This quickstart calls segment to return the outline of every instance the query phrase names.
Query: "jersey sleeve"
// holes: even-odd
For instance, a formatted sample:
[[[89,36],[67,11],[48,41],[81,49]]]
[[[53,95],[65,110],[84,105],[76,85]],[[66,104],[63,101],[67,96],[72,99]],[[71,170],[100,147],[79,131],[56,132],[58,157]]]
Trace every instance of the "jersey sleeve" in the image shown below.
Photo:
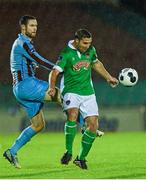
[[[98,62],[98,58],[97,53],[95,47],[92,47],[93,54],[92,59],[92,63],[94,63]]]
[[[53,69],[57,69],[59,72],[63,72],[65,68],[67,61],[67,56],[65,52],[62,52],[59,56],[58,60],[57,60],[56,64],[53,68]]]
[[[54,64],[48,60],[44,58],[38,53],[37,52],[34,47],[33,44],[25,42],[23,43],[24,55],[24,56],[30,60],[38,64],[48,70],[51,70],[53,68]]]

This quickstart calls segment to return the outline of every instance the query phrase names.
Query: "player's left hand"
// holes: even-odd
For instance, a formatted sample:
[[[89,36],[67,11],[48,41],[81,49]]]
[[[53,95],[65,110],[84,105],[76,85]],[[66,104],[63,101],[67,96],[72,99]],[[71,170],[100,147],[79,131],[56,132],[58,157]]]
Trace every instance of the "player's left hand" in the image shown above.
[[[107,81],[110,85],[111,87],[115,88],[119,83],[118,79],[114,77],[111,76]]]
[[[56,92],[56,89],[54,88],[49,88],[48,93],[51,97],[54,97]]]
[[[49,88],[48,93],[51,97],[52,101],[55,102],[59,103],[61,106],[62,103],[60,89],[57,87],[53,88]]]

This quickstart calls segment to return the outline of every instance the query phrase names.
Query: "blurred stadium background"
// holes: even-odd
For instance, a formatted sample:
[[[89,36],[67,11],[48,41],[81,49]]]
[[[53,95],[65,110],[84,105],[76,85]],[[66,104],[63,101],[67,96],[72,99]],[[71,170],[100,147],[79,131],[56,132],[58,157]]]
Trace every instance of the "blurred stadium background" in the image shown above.
[[[35,47],[43,56],[56,62],[59,52],[69,40],[73,38],[74,32],[79,28],[86,28],[93,33],[93,43],[96,47],[99,59],[103,62],[105,66],[113,75],[118,76],[120,70],[126,67],[130,67],[136,69],[139,75],[139,81],[135,87],[128,88],[121,85],[113,90],[103,79],[93,73],[93,79],[100,111],[100,128],[104,131],[110,131],[114,132],[119,131],[146,131],[146,65],[146,0],[137,1],[139,0],[52,0],[0,0],[0,63],[0,133],[9,133],[18,132],[24,128],[29,121],[22,109],[18,105],[12,93],[12,80],[9,67],[9,57],[12,44],[19,32],[19,28],[18,21],[20,17],[25,14],[30,14],[37,17],[39,25],[37,37],[35,40]],[[55,104],[51,103],[44,106],[46,124],[45,132],[56,131],[63,131],[63,127],[65,118],[60,107]],[[40,68],[37,72],[38,77],[47,81],[48,75],[48,71]]]

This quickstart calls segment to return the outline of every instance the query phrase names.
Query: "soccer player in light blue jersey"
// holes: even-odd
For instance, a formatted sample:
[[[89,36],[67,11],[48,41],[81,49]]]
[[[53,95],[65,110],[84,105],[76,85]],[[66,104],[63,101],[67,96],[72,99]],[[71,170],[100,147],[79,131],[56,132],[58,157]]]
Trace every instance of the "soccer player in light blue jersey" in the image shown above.
[[[55,101],[60,102],[60,93],[58,89],[57,90],[56,96],[54,99],[48,94],[48,90],[49,86],[47,81],[40,80],[35,77],[35,68],[39,65],[49,70],[51,70],[54,65],[53,63],[39,55],[36,51],[33,44],[32,39],[36,36],[37,28],[37,21],[35,17],[29,15],[25,15],[20,18],[19,25],[20,23],[21,32],[18,37],[14,42],[12,48],[10,58],[10,64],[11,72],[13,79],[13,92],[17,100],[20,104],[26,111],[28,115],[31,120],[31,125],[22,131],[20,135],[9,149],[4,152],[3,156],[13,165],[17,168],[21,168],[21,167],[18,161],[17,154],[18,150],[24,146],[34,136],[44,128],[45,124],[42,109],[44,101]]]

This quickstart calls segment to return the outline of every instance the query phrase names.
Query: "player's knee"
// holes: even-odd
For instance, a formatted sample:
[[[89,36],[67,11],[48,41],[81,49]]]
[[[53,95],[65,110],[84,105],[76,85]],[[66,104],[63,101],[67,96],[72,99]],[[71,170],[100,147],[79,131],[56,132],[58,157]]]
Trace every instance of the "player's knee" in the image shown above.
[[[45,122],[36,122],[38,123],[33,123],[32,126],[35,130],[37,132],[39,132],[44,129],[45,125]]]
[[[45,125],[44,122],[42,125],[41,123],[38,127],[38,132],[44,129]]]
[[[88,128],[91,132],[95,132],[96,133],[97,128],[98,130],[98,123],[96,119],[91,120],[88,124]]]
[[[73,120],[77,121],[78,115],[78,111],[73,109],[70,109],[67,111],[67,115],[69,120]]]
[[[96,134],[97,126],[97,125],[90,124],[88,128],[91,132],[95,132]]]

